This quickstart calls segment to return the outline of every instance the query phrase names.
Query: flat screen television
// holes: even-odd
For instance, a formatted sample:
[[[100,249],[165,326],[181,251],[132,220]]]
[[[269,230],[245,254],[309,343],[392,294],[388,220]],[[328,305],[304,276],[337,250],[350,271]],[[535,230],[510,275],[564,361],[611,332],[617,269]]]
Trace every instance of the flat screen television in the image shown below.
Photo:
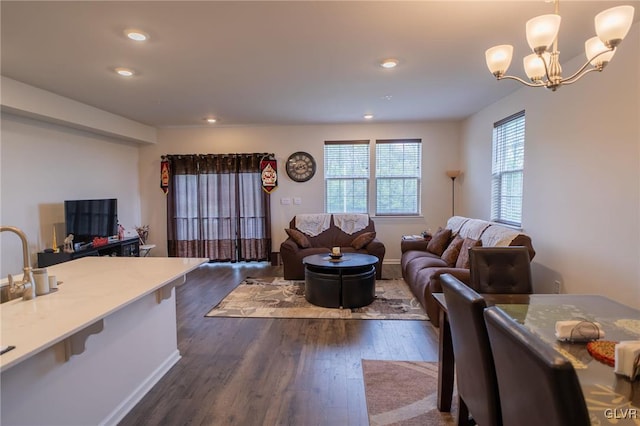
[[[87,243],[92,241],[96,237],[108,237],[118,234],[117,199],[94,199],[90,200],[67,200],[64,204],[65,212],[66,234],[74,234],[74,243]]]

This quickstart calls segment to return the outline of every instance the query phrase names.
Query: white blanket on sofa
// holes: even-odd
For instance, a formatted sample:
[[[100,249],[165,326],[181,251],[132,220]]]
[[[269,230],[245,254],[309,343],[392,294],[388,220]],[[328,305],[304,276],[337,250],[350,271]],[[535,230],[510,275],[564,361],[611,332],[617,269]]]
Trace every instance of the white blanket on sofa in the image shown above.
[[[513,240],[521,234],[519,231],[495,224],[491,224],[494,226],[489,227],[483,234],[481,239],[482,241],[482,245],[488,247],[492,247],[509,246]]]
[[[363,229],[367,227],[369,223],[369,218],[368,214],[334,214],[333,216],[335,225],[344,232],[350,235]]]
[[[452,231],[452,235],[457,235],[460,231],[461,227],[469,220],[469,218],[458,216],[452,216],[452,217],[448,219],[445,229],[449,229]]]
[[[329,228],[330,224],[331,214],[321,213],[323,214],[300,214],[296,215],[296,219],[295,224],[296,228],[302,232],[312,237],[314,237],[318,235]]]
[[[460,229],[459,233],[461,237],[470,239],[479,240],[485,231],[491,224],[491,222],[479,219],[469,218],[463,225]]]

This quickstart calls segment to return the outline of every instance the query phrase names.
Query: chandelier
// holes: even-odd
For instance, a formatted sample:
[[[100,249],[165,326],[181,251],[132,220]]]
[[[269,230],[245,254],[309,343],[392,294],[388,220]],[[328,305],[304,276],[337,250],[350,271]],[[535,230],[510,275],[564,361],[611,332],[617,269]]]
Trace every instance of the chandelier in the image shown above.
[[[530,82],[514,76],[505,75],[512,59],[513,51],[513,45],[501,45],[490,48],[485,53],[487,65],[490,71],[498,80],[505,79],[512,79],[530,87],[544,87],[554,91],[560,86],[574,83],[588,73],[595,71],[602,71],[612,58],[617,47],[622,41],[630,29],[634,13],[634,7],[626,5],[610,8],[599,13],[595,18],[595,27],[597,36],[591,38],[585,42],[586,63],[572,75],[566,78],[562,78],[562,69],[559,61],[558,36],[561,20],[559,13],[559,0],[555,0],[555,14],[542,15],[529,20],[526,25],[526,35],[528,44],[534,53],[523,58],[525,72]]]

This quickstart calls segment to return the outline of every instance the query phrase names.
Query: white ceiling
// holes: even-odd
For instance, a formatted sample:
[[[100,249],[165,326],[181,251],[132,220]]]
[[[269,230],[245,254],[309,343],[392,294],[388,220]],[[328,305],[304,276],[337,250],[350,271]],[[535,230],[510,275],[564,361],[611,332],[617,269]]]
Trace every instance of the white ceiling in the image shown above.
[[[523,76],[521,58],[529,53],[524,30],[527,19],[554,11],[552,4],[541,1],[282,1],[103,1],[40,2],[1,1],[1,71],[5,76],[152,126],[183,126],[204,125],[204,116],[217,116],[220,125],[359,123],[366,112],[374,114],[376,122],[461,119],[521,87],[516,81],[496,82],[485,67],[484,50],[496,44],[510,43],[516,48],[510,73]],[[638,0],[618,1],[568,1],[561,2],[562,24],[559,39],[562,63],[583,53],[583,41],[594,35],[593,18],[599,11],[620,4],[639,4]],[[122,33],[127,28],[140,28],[152,36],[145,44],[129,41]],[[134,68],[139,74],[127,80],[112,72],[117,66]],[[377,63],[388,57],[399,58],[400,64],[395,70],[384,70]],[[605,73],[585,78],[606,78]],[[640,17],[640,10],[636,7],[636,22]]]

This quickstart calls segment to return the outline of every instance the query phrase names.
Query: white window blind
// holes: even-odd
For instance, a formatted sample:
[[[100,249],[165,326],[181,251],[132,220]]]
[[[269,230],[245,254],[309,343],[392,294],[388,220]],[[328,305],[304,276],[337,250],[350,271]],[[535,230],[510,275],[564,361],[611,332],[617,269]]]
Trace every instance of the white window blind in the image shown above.
[[[327,213],[368,213],[369,162],[370,164],[369,141],[326,141],[324,147],[325,204]]]
[[[376,215],[419,215],[420,198],[421,156],[421,142],[418,138],[408,140],[376,140]]]
[[[491,202],[491,220],[498,222],[521,227],[522,217],[523,178],[525,132],[525,112],[521,111],[494,124],[493,139],[492,167]]]

